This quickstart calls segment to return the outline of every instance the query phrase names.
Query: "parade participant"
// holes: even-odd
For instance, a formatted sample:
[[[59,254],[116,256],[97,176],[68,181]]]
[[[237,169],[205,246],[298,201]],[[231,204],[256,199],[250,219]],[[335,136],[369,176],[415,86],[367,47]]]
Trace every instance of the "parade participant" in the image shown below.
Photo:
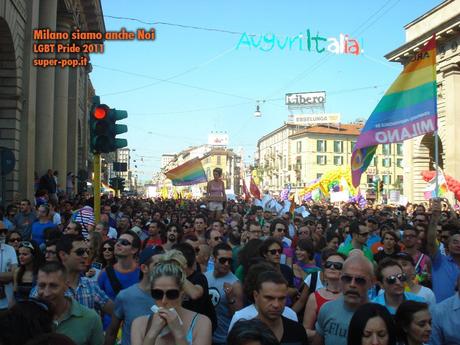
[[[14,219],[15,229],[19,231],[21,235],[23,240],[29,240],[31,237],[32,225],[36,219],[36,214],[32,209],[31,202],[27,199],[23,199],[20,203],[20,211],[16,215]]]
[[[207,226],[207,221],[204,215],[200,214],[195,217],[194,222],[194,231],[196,236],[197,236],[201,243],[206,243],[205,237],[205,233]]]
[[[409,225],[405,225],[403,228],[402,242],[404,246],[404,250],[403,251],[411,255],[415,263],[415,267],[416,273],[421,282],[431,284],[432,267],[432,263],[430,257],[419,250],[419,233],[417,229],[417,226],[413,227]]]
[[[45,261],[48,262],[55,261],[59,261],[58,257],[57,256],[56,246],[58,239],[54,239],[52,240],[46,241],[45,254]]]
[[[6,237],[8,231],[4,224],[0,222],[0,312],[7,309],[13,302],[13,281],[14,273],[18,264],[18,259],[15,251],[13,247],[5,243]]]
[[[341,284],[341,289],[343,296],[333,301],[324,304],[318,315],[316,326],[316,333],[313,339],[313,345],[347,345],[347,335],[351,318],[359,306],[368,302],[368,291],[373,284],[373,265],[368,259],[361,255],[350,255],[344,263],[340,277]]]
[[[293,241],[286,236],[287,230],[287,222],[283,219],[279,218],[272,221],[270,229],[272,237],[279,240],[282,244],[283,251],[281,259],[281,263],[289,265],[287,266],[292,266],[293,260],[294,252],[291,247]]]
[[[228,244],[220,243],[214,247],[213,253],[214,261],[214,270],[206,272],[205,275],[208,281],[209,289],[209,293],[215,309],[218,323],[217,329],[213,334],[212,340],[214,345],[225,344],[231,318],[234,312],[242,308],[243,302],[242,287],[236,276],[231,272],[232,260],[232,253],[231,248]]]
[[[245,281],[245,276],[249,269],[249,267],[254,261],[258,261],[261,257],[260,250],[263,241],[259,239],[252,239],[247,242],[241,249],[238,254],[238,262],[239,264],[235,272],[235,274],[240,281],[243,282]]]
[[[118,219],[116,228],[118,235],[120,235],[126,232],[132,228],[131,223],[129,216],[123,215]]]
[[[107,266],[111,265],[113,266],[116,262],[116,258],[114,254],[115,246],[116,241],[112,239],[107,239],[109,240],[104,241],[101,246],[100,255],[96,262],[98,262],[102,264],[102,268],[104,268]]]
[[[379,264],[376,271],[376,277],[380,286],[385,291],[373,299],[373,302],[385,306],[392,315],[394,315],[400,304],[406,300],[412,300],[422,302],[427,302],[424,298],[418,296],[410,292],[405,292],[404,284],[407,280],[407,277],[398,262],[390,258],[384,258]]]
[[[171,250],[173,246],[181,241],[182,237],[182,228],[177,224],[171,223],[166,227],[164,243],[162,246],[166,251]]]
[[[213,168],[213,175],[214,179],[208,182],[207,187],[207,193],[206,195],[208,203],[208,209],[213,212],[215,212],[215,219],[219,219],[220,215],[224,208],[224,204],[227,200],[225,192],[225,185],[222,179],[222,168]]]
[[[82,227],[80,223],[76,223],[72,221],[70,221],[64,229],[63,232],[64,235],[75,235],[82,236]]]
[[[438,303],[455,294],[455,285],[460,272],[460,231],[456,230],[452,231],[451,235],[448,242],[448,251],[449,255],[445,256],[440,253],[436,240],[436,227],[440,220],[441,208],[441,201],[438,199],[432,199],[432,215],[428,229],[427,236],[427,250],[433,262],[432,272],[433,290]]]
[[[399,341],[405,345],[421,345],[426,344],[430,341],[430,337],[432,329],[432,319],[427,304],[425,303],[414,301],[404,301],[399,307],[395,316],[395,323],[397,327],[399,335]],[[455,344],[456,342],[451,343],[442,341],[440,337],[429,343],[433,345],[438,344]]]
[[[298,323],[287,318],[282,315],[285,305],[288,293],[288,285],[286,281],[280,273],[267,271],[262,273],[258,276],[254,293],[254,300],[256,308],[258,312],[257,318],[266,324],[273,332],[282,345],[295,344],[308,345],[308,340],[307,335],[304,328]]]
[[[308,298],[305,308],[303,323],[308,335],[309,339],[313,339],[316,332],[315,329],[315,325],[319,312],[324,304],[330,301],[336,300],[337,298],[341,297],[340,276],[346,257],[342,254],[332,252],[328,252],[323,258],[323,278],[326,286],[311,293]]]
[[[140,276],[140,282],[129,287],[121,291],[116,297],[114,303],[115,305],[110,324],[106,331],[105,345],[114,345],[120,325],[122,324],[122,336],[121,345],[131,345],[131,327],[132,323],[137,317],[151,314],[151,306],[155,303],[150,292],[151,288],[150,275],[154,267],[158,262],[158,256],[164,253],[162,246],[149,246],[144,249],[139,256]]]
[[[164,226],[160,221],[159,221],[154,220],[149,223],[148,224],[148,235],[149,235],[148,239],[144,241],[143,246],[145,248],[151,246],[162,245],[161,233]]]
[[[19,246],[22,240],[22,237],[19,231],[16,230],[8,231],[8,232],[6,236],[6,243],[14,248],[17,254],[18,254],[18,252]]]
[[[32,225],[32,229],[31,238],[36,242],[38,246],[42,246],[45,241],[45,229],[50,228],[54,228],[56,227],[50,219],[50,211],[49,206],[45,205],[38,206],[38,218]]]
[[[405,284],[405,288],[406,292],[410,292],[422,298],[431,306],[436,305],[436,299],[434,294],[432,290],[422,285],[420,285],[417,277],[415,271],[415,264],[413,260],[412,256],[404,252],[400,252],[395,255],[394,258],[401,266],[403,270],[407,277],[407,280]]]
[[[89,234],[94,228],[95,224],[95,220],[93,208],[93,199],[89,199],[85,201],[85,205],[81,208],[74,212],[72,216],[72,221],[81,225],[82,229],[82,234],[84,238],[88,238]]]
[[[258,239],[260,238],[262,234],[262,230],[260,224],[257,222],[253,222],[255,221],[248,223],[248,229],[249,235],[248,240],[254,239]]]
[[[72,298],[66,296],[67,284],[67,275],[65,267],[61,263],[55,262],[51,262],[46,264],[39,269],[37,281],[38,292],[38,296],[51,304],[54,312],[53,319],[54,317],[55,332],[66,335],[74,341],[78,345],[102,345],[104,338],[101,321],[97,313],[93,310],[82,305]]]
[[[275,336],[272,331],[265,323],[260,320],[256,319],[240,321],[235,324],[228,336],[226,345],[278,345],[280,344],[278,340]]]
[[[14,274],[14,294],[16,301],[25,300],[29,298],[30,291],[36,284],[37,276],[39,267],[43,264],[43,256],[38,246],[34,242],[24,241],[20,243],[19,250],[19,265]]]
[[[296,260],[293,266],[294,280],[294,286],[298,289],[300,289],[301,285],[307,276],[312,273],[321,271],[321,268],[316,266],[314,258],[315,253],[314,248],[313,242],[308,239],[303,239],[298,241],[296,248],[295,253]]]
[[[382,244],[383,242],[382,250],[381,250],[374,254],[374,258],[377,263],[378,263],[382,260],[388,257],[393,257],[394,259],[395,254],[399,252],[400,250],[398,243],[399,239],[395,232],[392,230],[387,230],[383,233],[383,237]]]
[[[397,345],[397,335],[395,329],[395,324],[392,317],[386,308],[378,304],[368,303],[359,307],[351,319],[348,335],[348,345]]]
[[[131,345],[137,345],[157,344],[186,345],[194,344],[207,345],[211,345],[211,322],[206,316],[186,309],[181,306],[183,291],[183,285],[186,278],[185,273],[181,268],[178,260],[185,260],[178,251],[173,250],[159,257],[159,262],[153,268],[150,274],[151,288],[151,294],[159,310],[148,316],[142,316],[135,319],[132,324],[131,333]],[[177,259],[179,255],[183,258]]]
[[[365,223],[356,221],[353,221],[350,225],[350,231],[352,238],[351,242],[347,245],[343,245],[339,247],[338,252],[347,255],[354,249],[358,249],[364,252],[364,255],[371,261],[373,261],[373,254],[366,245],[366,242],[369,235],[369,231]]]

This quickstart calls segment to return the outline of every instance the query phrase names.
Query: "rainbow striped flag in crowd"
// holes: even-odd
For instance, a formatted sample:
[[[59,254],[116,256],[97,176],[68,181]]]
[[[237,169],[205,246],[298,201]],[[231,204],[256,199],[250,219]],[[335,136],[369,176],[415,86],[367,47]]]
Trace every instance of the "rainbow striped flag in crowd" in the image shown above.
[[[174,186],[185,186],[192,185],[200,183],[207,182],[207,177],[199,158],[194,158],[179,166],[165,173],[166,177],[169,178]]]
[[[362,173],[366,171],[376,151],[377,145],[401,142],[437,130],[437,94],[436,71],[436,41],[434,35],[421,50],[413,56],[411,60],[406,64],[402,72],[386,92],[370,116],[361,132],[353,151],[351,162],[352,182],[355,187],[359,186]]]
[[[425,199],[429,200],[429,199],[438,197],[442,198],[447,197],[447,194],[449,190],[447,184],[445,177],[442,171],[439,168],[437,177],[436,175],[428,182],[424,192],[424,195]],[[438,178],[438,189],[436,192],[436,178]]]

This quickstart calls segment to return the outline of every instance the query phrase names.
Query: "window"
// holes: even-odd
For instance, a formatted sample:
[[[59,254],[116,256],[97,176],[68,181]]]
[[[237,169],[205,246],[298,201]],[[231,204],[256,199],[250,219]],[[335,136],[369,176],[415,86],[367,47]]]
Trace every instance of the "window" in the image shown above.
[[[316,178],[319,179],[321,178],[323,174],[321,173],[317,173]]]
[[[385,185],[390,185],[391,183],[391,175],[383,175],[383,181]]]
[[[382,161],[383,168],[384,167],[390,167],[391,165],[391,158],[384,158]]]
[[[343,153],[343,141],[334,141],[334,153]]]
[[[217,157],[217,165],[221,165],[221,157],[219,154]]]
[[[356,141],[351,141],[351,150],[352,152],[356,144]]]
[[[325,165],[327,160],[326,161],[326,156],[324,155],[318,155],[317,158],[317,164],[320,165]]]
[[[300,170],[298,171],[302,170],[302,161],[301,156],[297,156],[296,161],[296,170]]]
[[[403,144],[401,143],[397,143],[399,144],[396,144],[397,155],[402,156],[403,154]]]
[[[317,140],[317,152],[325,152],[327,151],[327,147],[326,142],[325,140]]]
[[[403,166],[403,160],[402,158],[398,158],[397,161],[397,167],[398,167],[402,168]]]
[[[343,157],[341,156],[334,156],[334,165],[343,165]]]
[[[297,141],[296,145],[297,147],[297,153],[301,153],[302,149],[302,143],[301,141]]]
[[[382,147],[382,151],[383,155],[390,155],[391,153],[391,144],[384,144]]]

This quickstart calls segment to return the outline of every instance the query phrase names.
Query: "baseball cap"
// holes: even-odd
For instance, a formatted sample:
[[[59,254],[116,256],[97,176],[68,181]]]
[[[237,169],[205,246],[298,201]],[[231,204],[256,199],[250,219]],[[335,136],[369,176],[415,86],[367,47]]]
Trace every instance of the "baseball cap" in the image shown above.
[[[139,258],[139,264],[144,264],[153,256],[158,254],[162,254],[165,252],[164,251],[163,247],[159,246],[150,246],[148,247],[147,247],[140,253]]]

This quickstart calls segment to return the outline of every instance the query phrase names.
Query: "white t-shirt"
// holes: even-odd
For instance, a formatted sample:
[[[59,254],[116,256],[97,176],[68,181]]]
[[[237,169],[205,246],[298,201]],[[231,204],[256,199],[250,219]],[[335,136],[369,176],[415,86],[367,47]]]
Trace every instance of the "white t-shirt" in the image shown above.
[[[53,224],[60,226],[62,222],[60,214],[57,212],[55,212],[53,216]]]
[[[111,239],[117,239],[118,235],[118,234],[115,228],[111,227],[110,226],[107,234],[107,237]]]
[[[436,299],[434,294],[432,290],[424,286],[421,286],[421,290],[417,293],[414,295],[424,298],[429,305],[430,306],[434,306],[436,303]]]
[[[235,323],[241,320],[250,320],[255,318],[258,314],[258,312],[255,306],[255,304],[252,304],[240,310],[235,312],[231,320],[229,327],[228,332],[230,332]],[[296,313],[290,308],[286,306],[283,311],[282,316],[283,316],[296,322],[298,322],[298,319]]]
[[[12,266],[18,264],[17,258],[15,250],[12,246],[0,243],[0,272],[12,272]],[[3,299],[0,299],[0,309],[6,309],[13,300],[13,282],[5,284],[5,292],[7,297]]]

